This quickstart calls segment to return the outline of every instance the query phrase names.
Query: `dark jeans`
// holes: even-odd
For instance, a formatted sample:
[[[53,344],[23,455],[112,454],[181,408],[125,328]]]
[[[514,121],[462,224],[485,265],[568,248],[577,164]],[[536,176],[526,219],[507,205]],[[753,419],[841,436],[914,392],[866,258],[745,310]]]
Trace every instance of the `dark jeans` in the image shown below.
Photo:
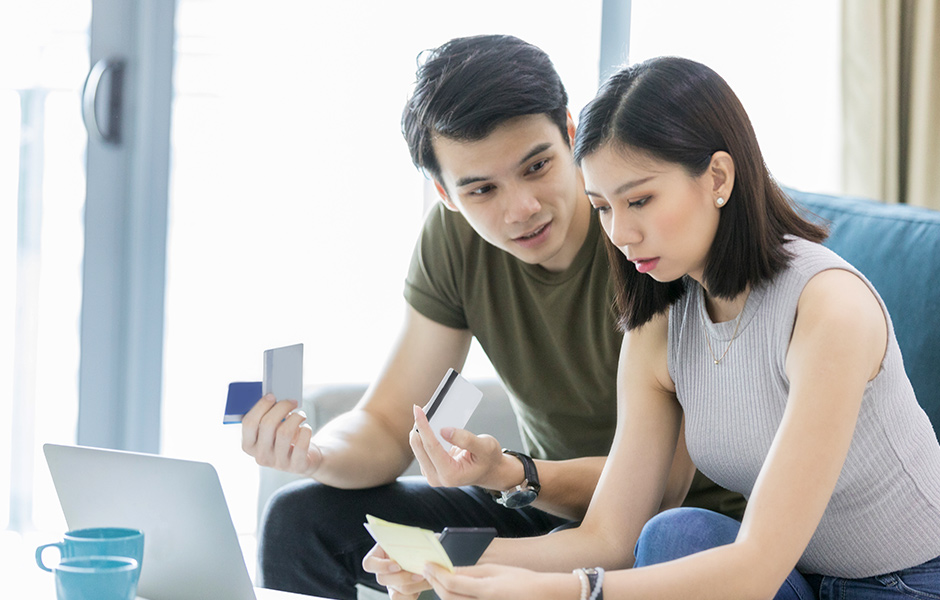
[[[340,490],[309,480],[292,483],[277,491],[266,507],[259,539],[259,586],[268,588],[345,600],[355,600],[357,582],[384,591],[372,575],[362,570],[362,559],[375,544],[363,526],[366,513],[394,522],[440,531],[445,527],[496,527],[499,537],[526,537],[544,534],[567,521],[532,508],[512,510],[495,503],[488,494],[477,488],[433,488],[421,477],[407,477],[388,485],[362,490]]]

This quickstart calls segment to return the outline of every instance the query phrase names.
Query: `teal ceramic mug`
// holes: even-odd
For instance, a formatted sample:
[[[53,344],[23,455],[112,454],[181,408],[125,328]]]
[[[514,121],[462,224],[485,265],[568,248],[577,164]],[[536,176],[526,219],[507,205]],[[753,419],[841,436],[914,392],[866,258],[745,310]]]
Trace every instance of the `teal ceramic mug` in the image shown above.
[[[133,572],[135,587],[139,577],[144,551],[144,534],[140,530],[115,527],[98,527],[69,531],[63,537],[63,541],[39,546],[36,550],[36,561],[39,567],[47,571],[53,571],[43,561],[43,550],[55,546],[59,551],[62,561],[72,558],[95,556],[122,557],[134,559],[138,565]]]
[[[57,600],[135,600],[139,568],[139,564],[135,559],[121,556],[81,556],[64,558],[52,571],[55,575]]]

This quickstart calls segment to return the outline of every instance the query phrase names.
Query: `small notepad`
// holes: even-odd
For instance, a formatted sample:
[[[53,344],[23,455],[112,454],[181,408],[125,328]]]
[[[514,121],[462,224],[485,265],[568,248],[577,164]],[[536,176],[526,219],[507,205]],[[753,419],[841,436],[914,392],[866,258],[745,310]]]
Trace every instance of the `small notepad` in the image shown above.
[[[403,570],[422,575],[426,563],[434,563],[442,566],[454,573],[454,568],[450,559],[434,532],[421,528],[392,523],[370,515],[366,515],[367,521],[364,526],[373,538],[382,548],[390,558],[400,565]]]

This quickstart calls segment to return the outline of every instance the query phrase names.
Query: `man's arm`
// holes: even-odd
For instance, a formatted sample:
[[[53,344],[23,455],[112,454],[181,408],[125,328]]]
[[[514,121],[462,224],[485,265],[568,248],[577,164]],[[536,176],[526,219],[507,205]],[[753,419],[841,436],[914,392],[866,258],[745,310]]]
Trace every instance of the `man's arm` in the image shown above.
[[[242,428],[244,450],[255,458],[259,464],[306,475],[331,486],[350,489],[371,487],[391,482],[405,470],[413,458],[408,442],[408,433],[413,426],[412,405],[425,403],[433,393],[448,368],[461,369],[466,358],[472,337],[469,331],[450,328],[429,319],[408,306],[402,331],[382,371],[355,408],[331,421],[314,435],[301,415],[287,415],[297,403],[291,400],[276,402],[269,396],[261,400],[245,417]]]
[[[541,491],[533,506],[547,512],[573,520],[581,520],[586,513],[601,473],[606,461],[606,457],[584,457],[562,461],[554,461],[534,460],[539,476]],[[519,479],[514,483],[501,489],[508,489],[518,484],[523,480]]]

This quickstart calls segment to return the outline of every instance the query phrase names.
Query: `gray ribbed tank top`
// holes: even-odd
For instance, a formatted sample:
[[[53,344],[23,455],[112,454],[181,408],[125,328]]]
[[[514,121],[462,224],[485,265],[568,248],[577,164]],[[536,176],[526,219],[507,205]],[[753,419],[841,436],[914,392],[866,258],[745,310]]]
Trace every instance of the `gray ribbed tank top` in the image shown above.
[[[875,290],[862,274],[827,248],[801,239],[789,239],[787,249],[795,256],[788,267],[770,282],[752,290],[742,314],[738,334],[725,357],[715,366],[703,333],[707,326],[712,347],[719,357],[731,340],[736,320],[714,324],[703,310],[703,288],[687,277],[685,295],[670,309],[668,364],[686,420],[686,437],[691,458],[706,476],[726,488],[749,497],[786,407],[789,385],[784,365],[799,298],[806,283],[817,273],[834,267],[854,272]],[[803,572],[850,578],[870,577],[917,565],[940,555],[940,446],[926,414],[919,406],[907,378],[891,320],[887,316],[889,340],[881,372],[866,387],[850,451],[826,511],[797,567]]]

